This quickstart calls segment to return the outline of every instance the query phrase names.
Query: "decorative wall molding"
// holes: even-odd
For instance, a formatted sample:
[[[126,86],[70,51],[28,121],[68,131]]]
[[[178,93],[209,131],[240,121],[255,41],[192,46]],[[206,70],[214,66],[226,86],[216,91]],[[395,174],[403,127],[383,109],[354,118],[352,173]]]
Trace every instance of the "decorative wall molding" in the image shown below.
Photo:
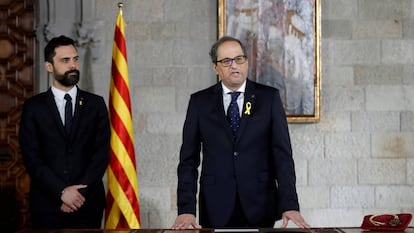
[[[84,21],[76,25],[76,35],[75,39],[79,47],[80,48],[84,48],[85,50],[87,46],[91,51],[91,55],[92,59],[96,59],[100,57],[100,54],[102,42],[100,38],[103,38],[99,35],[101,35],[101,30],[103,25],[103,21],[94,20],[92,21]]]
[[[37,0],[37,18],[36,33],[38,45],[38,67],[40,67],[37,72],[39,78],[37,88],[36,88],[38,92],[46,90],[50,85],[50,80],[42,78],[48,76],[47,72],[43,68],[43,63],[44,59],[43,50],[48,41],[52,38],[61,35],[65,35],[70,37],[75,40],[78,46],[78,51],[80,55],[85,54],[87,49],[90,55],[84,58],[82,56],[82,68],[86,68],[91,65],[91,59],[94,60],[99,58],[102,50],[101,33],[101,29],[104,23],[95,18],[95,0],[82,0],[78,1],[56,0]]]

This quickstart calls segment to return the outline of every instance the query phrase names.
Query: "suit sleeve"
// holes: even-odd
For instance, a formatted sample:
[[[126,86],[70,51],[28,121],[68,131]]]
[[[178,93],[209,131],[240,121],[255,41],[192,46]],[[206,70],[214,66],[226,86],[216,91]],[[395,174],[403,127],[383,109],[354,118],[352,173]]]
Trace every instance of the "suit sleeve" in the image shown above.
[[[29,100],[24,103],[19,130],[19,142],[23,160],[27,171],[30,175],[31,179],[42,186],[42,189],[47,191],[55,200],[59,201],[62,191],[66,186],[65,181],[56,176],[52,170],[45,164],[41,156],[40,142],[41,138],[39,135],[37,128],[38,128],[36,116],[36,109],[37,105],[33,101]]]
[[[177,170],[178,178],[177,199],[178,215],[186,213],[196,215],[196,196],[197,190],[198,170],[197,170],[200,163],[200,148],[201,150],[200,134],[198,126],[198,120],[197,105],[193,95],[192,95],[190,99],[186,117],[183,129],[183,140],[180,152],[180,156],[178,168]]]
[[[109,117],[107,109],[103,98],[99,96],[97,104],[97,118],[95,123],[96,125],[96,136],[92,142],[91,146],[92,148],[92,155],[86,170],[84,176],[80,179],[79,184],[85,184],[89,186],[85,189],[81,189],[80,192],[86,196],[88,196],[89,192],[95,191],[94,185],[99,185],[106,170],[109,162],[110,140],[110,128]]]
[[[299,210],[298,199],[296,189],[296,179],[294,163],[292,152],[290,139],[286,117],[280,97],[279,93],[277,90],[272,98],[272,143],[273,165],[275,168],[275,173],[278,186],[278,203],[280,214],[289,210]]]

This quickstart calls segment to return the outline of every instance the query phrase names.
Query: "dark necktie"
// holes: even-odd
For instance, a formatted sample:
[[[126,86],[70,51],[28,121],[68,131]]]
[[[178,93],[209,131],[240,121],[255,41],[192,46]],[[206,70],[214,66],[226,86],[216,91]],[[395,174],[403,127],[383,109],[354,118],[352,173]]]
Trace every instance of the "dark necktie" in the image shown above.
[[[72,104],[71,99],[72,99],[70,95],[69,94],[65,94],[64,99],[66,100],[65,109],[65,128],[68,133],[70,132],[72,121],[73,116],[72,115]]]
[[[233,136],[235,136],[235,135],[240,123],[240,120],[239,107],[237,103],[237,99],[241,92],[231,92],[227,94],[231,94],[231,101],[227,111],[227,117],[230,124],[230,126],[233,132]]]

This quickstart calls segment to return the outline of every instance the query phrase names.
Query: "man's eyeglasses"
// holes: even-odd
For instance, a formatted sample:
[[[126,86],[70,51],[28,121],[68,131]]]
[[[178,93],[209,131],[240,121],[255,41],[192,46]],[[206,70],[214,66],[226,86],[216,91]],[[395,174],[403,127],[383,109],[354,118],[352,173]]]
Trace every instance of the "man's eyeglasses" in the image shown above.
[[[233,58],[226,58],[216,61],[216,63],[222,63],[220,64],[224,67],[228,67],[232,65],[233,64],[233,60],[236,64],[244,64],[247,60],[247,56],[243,55],[240,55]]]

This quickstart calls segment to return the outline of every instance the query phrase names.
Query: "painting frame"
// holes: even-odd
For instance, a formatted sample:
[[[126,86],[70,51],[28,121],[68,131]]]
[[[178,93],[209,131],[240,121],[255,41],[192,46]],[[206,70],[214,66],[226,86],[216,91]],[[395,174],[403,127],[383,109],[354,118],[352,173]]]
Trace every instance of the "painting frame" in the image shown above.
[[[247,47],[249,63],[249,78],[257,82],[276,87],[280,91],[288,122],[293,123],[312,123],[320,121],[320,97],[321,79],[320,75],[321,69],[320,45],[321,29],[321,5],[320,0],[246,0],[242,1],[230,0],[218,0],[218,38],[226,35],[235,37],[241,40]]]

